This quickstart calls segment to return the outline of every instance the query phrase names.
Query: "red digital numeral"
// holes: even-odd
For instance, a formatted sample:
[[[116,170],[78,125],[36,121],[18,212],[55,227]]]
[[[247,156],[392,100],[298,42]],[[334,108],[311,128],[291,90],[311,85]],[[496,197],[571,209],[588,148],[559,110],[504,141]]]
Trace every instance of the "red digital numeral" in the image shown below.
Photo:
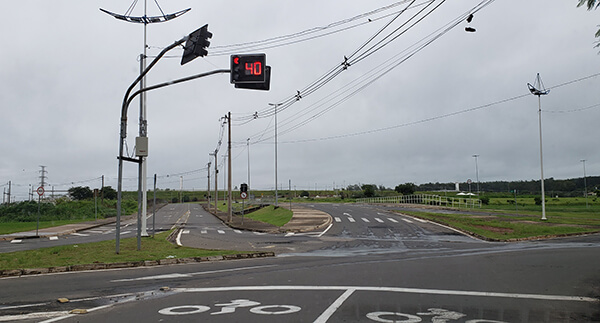
[[[262,66],[261,62],[248,63],[248,61],[245,65],[246,75],[261,75],[262,73]]]

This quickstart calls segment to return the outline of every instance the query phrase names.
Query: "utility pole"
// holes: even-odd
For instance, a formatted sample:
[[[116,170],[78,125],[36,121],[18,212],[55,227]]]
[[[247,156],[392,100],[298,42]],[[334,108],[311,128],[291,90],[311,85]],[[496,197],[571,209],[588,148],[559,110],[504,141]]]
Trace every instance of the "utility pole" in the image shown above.
[[[210,169],[211,163],[209,160],[207,168],[207,176],[208,180],[207,187],[207,200],[208,210],[210,210],[210,197],[211,193],[210,186]]]
[[[104,193],[103,195],[104,191],[104,175],[102,175],[102,179],[101,192],[101,206],[104,205]]]
[[[275,207],[278,207],[278,173],[277,169],[278,159],[278,153],[277,148],[278,144],[277,139],[277,109],[279,105],[278,103],[272,104],[274,103],[270,103],[268,104],[274,107],[274,120],[275,132],[274,136],[275,142]]]
[[[250,138],[247,138],[247,145],[248,163],[248,175],[247,173],[248,179],[247,183],[248,187],[248,193],[250,190],[250,151],[249,144]]]
[[[210,153],[209,155],[214,156],[215,176],[215,199],[214,197],[215,203],[214,208],[215,216],[217,213],[218,193],[217,186],[218,168],[217,163],[218,165],[217,158],[218,150],[215,150],[214,153]]]
[[[228,170],[227,169],[228,175],[228,216],[227,221],[232,223],[232,170],[231,137],[231,112],[228,112],[227,118],[228,128]]]

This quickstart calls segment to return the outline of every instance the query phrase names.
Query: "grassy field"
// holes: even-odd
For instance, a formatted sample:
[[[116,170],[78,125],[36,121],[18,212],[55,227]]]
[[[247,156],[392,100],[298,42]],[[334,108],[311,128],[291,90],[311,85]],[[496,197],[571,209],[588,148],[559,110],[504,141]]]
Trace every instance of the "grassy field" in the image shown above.
[[[429,212],[401,212],[447,225],[488,239],[505,241],[509,240],[568,235],[586,233],[593,233],[600,232],[600,202],[589,197],[587,208],[584,198],[548,198],[546,202],[546,221],[541,220],[542,212],[542,205],[536,205],[533,197],[522,197],[517,199],[517,205],[512,198],[491,198],[489,205],[485,205],[481,208],[469,209],[471,211],[482,211],[488,213],[484,215],[452,214],[444,214]]]
[[[4,270],[9,269],[41,268],[98,263],[114,263],[164,259],[168,257],[178,258],[211,256],[242,253],[238,251],[208,250],[176,246],[166,240],[169,232],[158,233],[154,238],[150,237],[142,238],[142,250],[137,251],[137,238],[122,239],[120,245],[120,254],[115,254],[115,240],[84,244],[52,247],[34,250],[5,253],[0,253],[0,269]]]
[[[6,234],[36,230],[37,222],[8,222],[4,223],[0,223],[0,234]],[[52,227],[75,223],[79,223],[83,221],[89,221],[94,219],[86,219],[64,220],[44,221],[40,221],[39,225],[39,229],[47,228]]]

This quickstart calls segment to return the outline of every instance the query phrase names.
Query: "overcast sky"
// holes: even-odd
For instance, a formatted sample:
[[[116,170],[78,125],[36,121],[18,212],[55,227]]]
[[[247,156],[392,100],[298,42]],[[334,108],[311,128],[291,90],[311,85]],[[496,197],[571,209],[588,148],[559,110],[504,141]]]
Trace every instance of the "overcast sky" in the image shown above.
[[[147,39],[149,57],[206,23],[213,34],[208,56],[180,66],[181,48],[174,49],[147,75],[149,85],[217,69],[228,69],[230,53],[265,53],[273,72],[270,92],[235,89],[225,73],[149,92],[147,105],[149,146],[148,175],[158,174],[158,188],[179,188],[181,175],[185,189],[206,189],[208,155],[216,149],[223,115],[232,112],[233,185],[248,181],[248,137],[250,153],[250,184],[252,189],[274,189],[274,117],[269,103],[282,103],[300,92],[301,99],[278,113],[278,180],[285,189],[290,181],[296,189],[329,189],[357,183],[370,183],[392,187],[400,183],[461,182],[477,178],[474,154],[478,154],[479,181],[540,179],[538,99],[526,89],[539,72],[550,95],[541,97],[545,178],[582,178],[584,158],[588,177],[600,173],[600,154],[597,131],[600,118],[600,76],[600,56],[594,44],[599,12],[576,7],[577,0],[495,1],[476,12],[470,25],[464,19],[483,0],[435,1],[427,8],[428,1],[400,1],[321,1],[207,1],[171,0],[158,2],[166,14],[189,8],[193,10],[176,19],[148,26]],[[73,186],[99,187],[102,174],[107,185],[117,186],[120,108],[126,90],[139,73],[139,56],[143,49],[143,25],[120,21],[100,11],[99,7],[123,15],[132,3],[125,0],[25,0],[3,3],[0,61],[0,187],[7,192],[9,180],[16,200],[26,199],[29,188],[40,186],[40,165],[46,166],[48,186],[61,191]],[[355,58],[422,10],[429,11],[439,5],[430,15],[418,14],[419,22],[382,48],[358,61],[312,93],[301,92],[326,73],[344,63],[344,57]],[[127,147],[131,156],[138,131],[139,104],[136,99],[129,108]],[[249,50],[224,46],[265,40],[312,30],[266,47],[262,42]],[[137,166],[126,162],[123,185],[125,190],[136,190]],[[148,1],[148,16],[162,15],[154,1]],[[131,16],[144,16],[143,0],[132,10]],[[220,166],[227,147],[226,132],[218,154]],[[388,27],[363,49],[358,49],[389,23]],[[464,32],[467,25],[477,29],[475,33]],[[223,187],[223,171],[219,171],[219,187]],[[258,119],[247,119],[258,111]],[[431,40],[421,51],[416,48]]]

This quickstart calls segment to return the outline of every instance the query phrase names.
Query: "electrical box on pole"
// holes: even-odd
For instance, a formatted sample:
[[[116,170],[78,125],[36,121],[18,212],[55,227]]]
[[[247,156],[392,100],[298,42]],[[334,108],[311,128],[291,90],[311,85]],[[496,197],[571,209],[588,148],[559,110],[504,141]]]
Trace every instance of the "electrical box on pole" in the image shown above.
[[[137,157],[147,157],[148,155],[148,137],[136,137],[136,146],[135,153]]]

